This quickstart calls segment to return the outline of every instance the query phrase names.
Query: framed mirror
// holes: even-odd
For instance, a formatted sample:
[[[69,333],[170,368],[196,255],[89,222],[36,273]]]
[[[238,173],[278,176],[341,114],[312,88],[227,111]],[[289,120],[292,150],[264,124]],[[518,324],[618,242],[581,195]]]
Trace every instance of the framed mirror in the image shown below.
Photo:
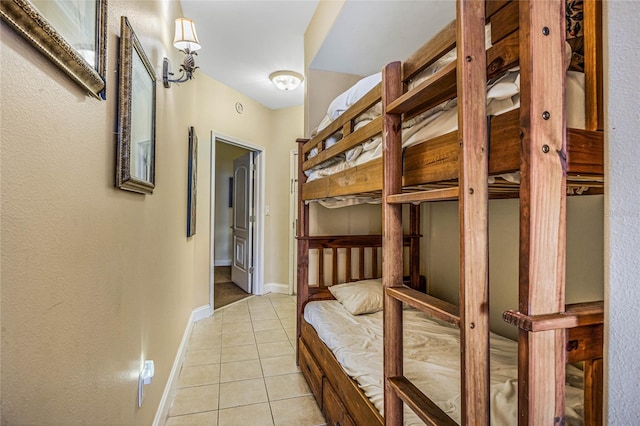
[[[105,85],[107,26],[107,0],[0,0],[0,17],[91,95],[98,98],[106,99]]]
[[[121,189],[146,194],[151,194],[155,186],[155,137],[156,79],[155,72],[131,26],[127,18],[122,16],[121,23],[119,70],[118,130],[116,173],[116,186]]]

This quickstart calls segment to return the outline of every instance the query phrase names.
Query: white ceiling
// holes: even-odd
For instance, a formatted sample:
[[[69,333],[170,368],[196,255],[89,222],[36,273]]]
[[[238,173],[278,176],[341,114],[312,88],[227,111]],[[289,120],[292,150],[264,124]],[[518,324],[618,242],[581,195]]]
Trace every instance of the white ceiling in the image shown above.
[[[303,104],[304,90],[302,86],[293,91],[283,92],[276,89],[267,77],[270,73],[279,70],[291,70],[304,74],[304,33],[317,6],[318,0],[237,0],[233,1],[213,0],[181,0],[184,16],[194,20],[202,47],[197,56],[198,73],[203,73],[273,109],[278,109]],[[379,71],[388,62],[405,58],[455,17],[455,2],[451,0],[348,0],[325,42],[312,63],[311,68],[365,76]]]
[[[410,1],[405,0],[387,1],[365,1],[351,0],[346,3],[311,65],[313,69],[341,72],[365,76],[381,71],[382,67],[392,61],[403,61],[447,24],[455,18],[455,1],[450,0]]]

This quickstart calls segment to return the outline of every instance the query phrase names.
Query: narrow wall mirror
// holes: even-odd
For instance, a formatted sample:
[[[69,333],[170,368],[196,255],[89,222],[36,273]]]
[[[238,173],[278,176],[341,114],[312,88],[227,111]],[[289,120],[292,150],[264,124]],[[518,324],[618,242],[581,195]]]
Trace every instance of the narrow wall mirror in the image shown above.
[[[127,18],[122,16],[121,23],[118,112],[118,131],[116,173],[116,186],[121,189],[145,194],[151,194],[155,186],[155,127],[156,77],[152,66],[146,55]]]
[[[107,25],[107,0],[87,0],[79,1],[57,0],[1,0],[0,5],[0,17],[91,95],[102,99],[106,99],[105,84]]]

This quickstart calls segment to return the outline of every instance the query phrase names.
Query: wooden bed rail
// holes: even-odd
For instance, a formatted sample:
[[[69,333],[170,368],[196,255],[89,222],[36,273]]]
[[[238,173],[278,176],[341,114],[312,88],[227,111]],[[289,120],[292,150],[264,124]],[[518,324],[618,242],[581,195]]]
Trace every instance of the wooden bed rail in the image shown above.
[[[309,301],[334,299],[327,287],[338,283],[380,277],[379,264],[382,259],[382,235],[309,236],[309,226],[308,207],[301,200],[297,239],[298,245],[297,304],[297,337],[300,337],[303,314],[305,306]],[[420,275],[419,266],[419,241],[422,236],[418,233],[419,217],[419,207],[416,206],[410,209],[411,233],[403,236],[402,245],[409,253],[409,274],[405,281],[406,285],[425,291],[427,285]],[[316,275],[317,285],[309,285],[310,272],[309,263],[309,253],[314,250],[318,251],[318,270]],[[324,253],[331,255],[329,278],[326,284]],[[352,251],[357,251],[358,261],[357,265],[353,262]],[[365,275],[367,262],[371,264],[371,274]],[[344,279],[341,281],[338,270],[345,269]],[[345,256],[338,256],[341,252]]]
[[[354,104],[346,111],[334,120],[325,128],[321,130],[313,137],[303,144],[301,151],[302,170],[308,170],[328,159],[345,152],[363,141],[380,134],[382,130],[381,119],[376,119],[359,129],[354,131],[355,122],[358,117],[368,111],[371,107],[380,102],[381,97],[381,84],[378,84]],[[326,139],[333,135],[342,129],[343,137],[340,142],[328,148],[324,148]],[[309,153],[315,148],[318,152],[313,158],[308,158]]]
[[[307,242],[309,252],[316,251],[318,255],[318,262],[314,286],[309,289],[310,293],[321,292],[323,288],[345,282],[350,282],[359,280],[379,278],[380,274],[382,239],[382,235],[342,235],[340,236],[317,236],[297,237],[298,242]],[[419,244],[420,234],[410,234],[403,237],[403,245],[406,249],[410,249],[412,245]],[[329,267],[330,271],[329,276],[325,276],[325,258],[327,254],[331,258]],[[414,266],[410,271],[410,275],[419,275],[419,270]],[[354,252],[357,258],[357,264],[354,260]],[[344,270],[344,274],[339,273]],[[339,279],[342,274],[343,279]]]

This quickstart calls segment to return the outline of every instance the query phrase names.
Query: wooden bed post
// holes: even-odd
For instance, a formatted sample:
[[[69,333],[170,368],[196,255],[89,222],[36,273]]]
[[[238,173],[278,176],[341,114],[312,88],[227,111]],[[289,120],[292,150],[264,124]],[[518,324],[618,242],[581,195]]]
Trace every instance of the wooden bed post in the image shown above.
[[[523,0],[520,4],[520,38],[521,106],[520,111],[522,163],[521,168],[519,309],[521,313],[530,316],[563,312],[565,304],[566,218],[566,136],[564,102],[564,80],[565,0]],[[532,332],[520,329],[518,342],[519,425],[564,425],[565,362],[564,329]]]
[[[585,89],[585,98],[586,130],[603,130],[604,126],[603,91],[602,26],[602,0],[586,0],[584,3],[584,43]]]
[[[459,159],[460,287],[459,291],[460,307],[461,395],[462,399],[461,424],[490,424],[489,363],[489,310],[488,259],[488,155],[486,109],[486,86],[485,21],[485,5],[483,1],[457,1],[457,60]]]
[[[399,261],[403,256],[402,204],[390,204],[384,201],[387,196],[402,192],[401,114],[386,114],[386,106],[402,94],[401,69],[401,62],[393,62],[383,68],[382,77],[382,100],[384,119],[382,139],[383,147],[383,254],[383,267],[382,272],[384,288],[401,286],[403,278],[403,262]],[[401,425],[403,421],[403,402],[390,386],[387,378],[403,376],[402,303],[385,293],[384,302],[384,375],[385,379],[384,402],[385,421],[387,425]]]
[[[309,244],[307,237],[309,237],[309,207],[302,198],[302,186],[306,180],[306,176],[303,170],[302,165],[304,161],[303,145],[309,140],[306,139],[297,139],[298,147],[298,219],[296,232],[298,237],[297,250],[297,260],[298,264],[297,271],[297,292],[296,357],[297,362],[299,362],[299,340],[301,333],[301,322],[303,314],[304,305],[309,297],[309,288],[308,284],[309,274],[308,264]]]

